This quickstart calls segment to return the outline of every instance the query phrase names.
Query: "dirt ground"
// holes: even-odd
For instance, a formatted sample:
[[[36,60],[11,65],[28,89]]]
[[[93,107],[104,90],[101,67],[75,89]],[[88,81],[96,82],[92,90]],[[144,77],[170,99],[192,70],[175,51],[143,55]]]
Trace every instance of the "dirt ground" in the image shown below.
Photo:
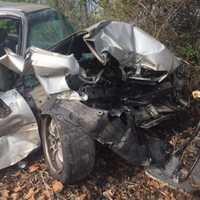
[[[97,145],[95,168],[88,178],[77,184],[64,186],[61,182],[52,179],[48,173],[44,158],[41,150],[31,155],[25,160],[26,164],[23,167],[23,162],[12,167],[0,171],[0,200],[77,200],[144,200],[196,200],[200,199],[200,186],[195,194],[187,194],[170,188],[148,177],[145,173],[143,168],[130,165],[106,148]],[[171,142],[176,148],[179,144],[184,143],[185,139],[191,135],[193,129],[187,127],[195,127],[196,122],[194,123],[189,122],[181,125],[179,132],[172,137]]]
[[[92,174],[85,180],[77,184],[63,187],[61,183],[54,180],[49,176],[44,160],[41,153],[39,153],[35,156],[31,156],[31,160],[27,160],[27,164],[25,168],[21,169],[17,166],[0,171],[0,200],[4,200],[11,199],[16,200],[20,199],[31,200],[42,200],[49,199],[62,200],[66,199],[73,200],[133,200],[150,199],[157,200],[173,200],[200,199],[200,197],[175,191],[149,178],[144,174],[144,170],[141,168],[137,168],[127,164],[117,156],[108,150],[101,150],[97,155],[97,160]]]

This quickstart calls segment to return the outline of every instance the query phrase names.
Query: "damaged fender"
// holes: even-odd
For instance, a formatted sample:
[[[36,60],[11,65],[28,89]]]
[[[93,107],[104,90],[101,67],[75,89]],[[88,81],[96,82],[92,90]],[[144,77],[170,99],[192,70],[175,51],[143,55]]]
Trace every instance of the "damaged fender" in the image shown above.
[[[140,145],[137,139],[136,133],[128,126],[123,123],[119,117],[114,117],[113,120],[109,120],[110,116],[109,111],[101,109],[93,108],[89,107],[85,105],[79,101],[67,101],[59,100],[55,98],[51,98],[46,104],[45,108],[43,111],[43,115],[48,115],[57,120],[65,124],[70,128],[76,131],[81,130],[82,134],[85,134],[89,136],[93,139],[104,145],[108,145],[109,148],[133,165],[147,165],[148,161],[148,156],[146,152],[146,148],[144,145]],[[66,131],[66,135],[71,134]]]
[[[0,105],[1,103],[0,110],[0,170],[6,167],[11,166],[28,156],[33,150],[37,149],[40,145],[40,140],[37,122],[29,106],[21,95],[14,89],[6,92],[0,93]]]
[[[53,94],[62,92],[70,89],[66,81],[66,76],[70,74],[74,75],[79,73],[79,65],[73,54],[65,56],[60,54],[54,53],[44,50],[37,48],[33,47],[29,49],[31,64],[33,66],[36,77],[37,77],[41,84],[44,88],[47,94]]]

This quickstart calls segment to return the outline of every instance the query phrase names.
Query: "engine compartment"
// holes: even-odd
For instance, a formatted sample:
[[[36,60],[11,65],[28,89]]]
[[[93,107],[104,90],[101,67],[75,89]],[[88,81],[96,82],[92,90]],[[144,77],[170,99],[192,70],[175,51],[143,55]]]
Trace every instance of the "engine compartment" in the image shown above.
[[[119,62],[111,55],[107,52],[104,53],[107,61],[106,64],[102,64],[88,47],[83,38],[84,33],[79,33],[72,36],[66,40],[54,47],[52,51],[66,55],[67,54],[73,54],[79,62],[80,68],[80,73],[77,75],[70,75],[65,78],[70,88],[81,94],[87,94],[89,100],[82,102],[84,104],[93,108],[104,109],[112,112],[112,110],[118,110],[118,113],[123,113],[123,110],[131,110],[134,114],[136,126],[146,129],[159,125],[163,121],[176,118],[176,117],[188,108],[189,104],[185,98],[186,94],[185,93],[186,83],[185,68],[186,66],[182,63],[172,74],[168,74],[164,71],[154,71],[146,68],[141,68],[126,66],[121,66]]]

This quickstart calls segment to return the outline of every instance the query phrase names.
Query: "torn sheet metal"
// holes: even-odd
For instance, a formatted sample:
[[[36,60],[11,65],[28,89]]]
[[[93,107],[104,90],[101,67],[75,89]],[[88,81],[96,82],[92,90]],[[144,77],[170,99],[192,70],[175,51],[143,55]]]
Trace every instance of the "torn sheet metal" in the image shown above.
[[[193,131],[190,138],[186,141],[180,147],[170,154],[169,158],[166,158],[164,162],[162,163],[165,165],[161,166],[152,164],[147,170],[146,168],[146,174],[152,178],[158,181],[166,184],[171,187],[175,189],[179,189],[185,192],[194,192],[199,189],[200,181],[200,126],[200,122],[199,122],[196,127]]]
[[[36,76],[47,93],[48,95],[62,92],[70,89],[66,81],[66,76],[70,74],[74,75],[79,73],[79,65],[73,54],[67,56],[56,53],[52,53],[52,52],[33,47],[29,49],[29,51],[31,55],[30,57],[32,66],[33,66],[34,70]]]
[[[0,94],[0,99],[5,105],[5,110],[4,107],[0,110],[1,113],[0,118],[0,170],[6,167],[11,166],[15,164],[29,155],[33,150],[37,149],[40,145],[40,140],[37,122],[31,110],[26,102],[22,96],[15,90],[11,90]]]
[[[177,190],[177,189],[182,191],[184,192],[188,192],[193,193],[191,192],[199,191],[200,179],[200,162],[197,163],[193,170],[191,175],[185,180],[182,182],[179,181],[179,176],[182,174],[176,174],[178,173],[181,166],[180,164],[180,160],[178,158],[174,157],[172,157],[165,167],[161,168],[162,167],[151,166],[145,170],[146,175],[155,180],[172,188]],[[182,171],[185,173],[188,173],[184,171]]]
[[[66,75],[75,75],[79,73],[80,66],[73,54],[67,56],[34,47],[28,48],[27,54],[25,59],[6,48],[6,54],[0,58],[0,64],[14,72],[19,73],[26,74],[30,73],[34,70],[36,76],[45,90],[47,94],[55,94],[71,90],[68,85],[66,81]],[[75,91],[71,91],[70,96],[68,93],[69,99],[84,99],[88,97],[82,97],[77,93]]]
[[[6,54],[1,57],[0,58],[0,63],[12,71],[16,72],[17,73],[23,73],[24,69],[24,59],[23,57],[16,54],[9,49],[5,49]]]
[[[87,101],[88,99],[88,95],[83,93],[81,96],[78,92],[70,90],[69,91],[65,91],[57,95],[56,98],[60,100],[76,101]]]
[[[93,52],[100,61],[105,65],[107,61],[106,52],[112,55],[115,59],[119,61],[120,65],[125,66],[135,66],[136,64],[157,71],[163,71],[172,72],[179,64],[179,59],[172,54],[164,45],[148,34],[137,27],[128,23],[112,21],[110,22],[104,21],[87,28],[88,34],[83,37],[88,46]]]

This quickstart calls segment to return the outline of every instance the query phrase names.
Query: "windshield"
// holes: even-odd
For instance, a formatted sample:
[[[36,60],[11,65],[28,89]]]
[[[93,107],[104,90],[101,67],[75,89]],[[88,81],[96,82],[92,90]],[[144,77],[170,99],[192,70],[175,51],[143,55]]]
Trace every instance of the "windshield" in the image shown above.
[[[42,11],[31,14],[29,21],[28,45],[28,47],[33,46],[39,47],[40,48],[47,49],[53,46],[57,43],[65,38],[74,32],[72,25],[69,22],[65,17],[59,14],[54,10],[52,9]]]

